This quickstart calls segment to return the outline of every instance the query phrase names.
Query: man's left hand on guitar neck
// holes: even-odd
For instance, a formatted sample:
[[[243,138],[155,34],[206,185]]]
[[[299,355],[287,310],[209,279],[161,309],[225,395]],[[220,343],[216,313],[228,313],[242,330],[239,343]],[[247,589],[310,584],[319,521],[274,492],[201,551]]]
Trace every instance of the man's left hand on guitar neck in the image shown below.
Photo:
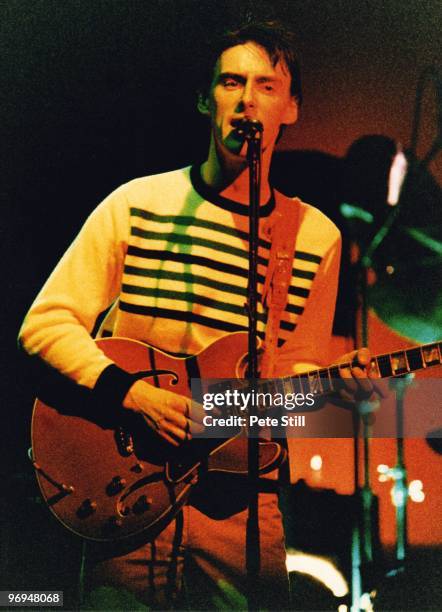
[[[380,398],[384,397],[384,395],[377,385],[375,385],[369,373],[369,367],[371,359],[371,354],[369,349],[365,347],[342,355],[336,362],[337,365],[344,364],[348,367],[339,367],[339,373],[344,385],[338,392],[338,397],[346,407],[352,407],[358,402],[368,402],[372,407],[372,412],[378,408]]]

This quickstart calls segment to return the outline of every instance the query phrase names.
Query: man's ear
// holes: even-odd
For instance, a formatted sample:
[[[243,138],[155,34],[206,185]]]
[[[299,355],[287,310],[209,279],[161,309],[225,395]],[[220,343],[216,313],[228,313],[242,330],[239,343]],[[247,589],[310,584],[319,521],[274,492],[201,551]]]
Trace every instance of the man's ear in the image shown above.
[[[198,97],[197,108],[200,113],[204,115],[210,115],[209,105],[209,101],[208,97],[204,96],[202,92],[198,92]]]
[[[290,101],[285,110],[282,123],[286,125],[292,124],[296,122],[298,118],[298,103],[295,97],[293,95],[290,99]]]

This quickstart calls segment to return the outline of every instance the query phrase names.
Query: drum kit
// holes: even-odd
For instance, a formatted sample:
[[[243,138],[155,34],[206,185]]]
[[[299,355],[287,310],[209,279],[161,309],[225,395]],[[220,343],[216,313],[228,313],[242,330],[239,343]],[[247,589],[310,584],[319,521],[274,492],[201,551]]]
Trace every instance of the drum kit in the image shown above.
[[[388,327],[404,337],[409,338],[412,344],[441,341],[442,335],[442,191],[428,170],[428,163],[438,150],[440,142],[423,161],[418,161],[414,149],[406,155],[390,140],[383,137],[372,136],[361,139],[351,147],[347,156],[350,172],[356,168],[356,176],[361,176],[361,159],[373,161],[369,151],[371,147],[390,152],[383,157],[388,160],[388,182],[383,184],[384,197],[379,199],[379,190],[373,189],[359,194],[353,214],[360,222],[351,224],[354,233],[351,239],[358,245],[359,261],[360,331],[359,338],[362,345],[369,345],[369,310],[373,311]],[[407,503],[409,494],[404,456],[404,408],[407,391],[411,383],[411,375],[406,374],[393,380],[390,386],[395,396],[396,412],[396,464],[387,471],[394,483],[393,496],[395,507],[396,531],[395,562],[386,575],[394,579],[404,573],[407,553]],[[359,489],[361,496],[360,546],[358,553],[368,563],[373,562],[370,514],[372,495],[369,478],[370,448],[369,444],[370,428],[362,417],[362,441],[355,436],[356,456],[359,445],[363,444],[363,485]],[[440,440],[442,431],[438,429],[426,435],[430,445],[437,452],[441,452]],[[361,609],[362,586],[352,592],[352,609]],[[371,177],[367,171],[365,181]]]
[[[423,73],[418,89],[411,150],[405,152],[390,138],[383,136],[365,136],[354,142],[342,161],[320,154],[314,159],[311,152],[306,152],[305,163],[312,167],[320,162],[330,170],[329,174],[340,173],[335,183],[334,202],[328,200],[322,208],[335,222],[343,233],[344,255],[347,250],[348,261],[343,266],[344,274],[352,273],[353,285],[356,346],[370,345],[370,320],[375,316],[396,333],[409,345],[437,342],[442,339],[442,190],[428,168],[442,145],[441,129],[427,154],[419,160],[416,151],[421,99],[424,86],[431,77],[442,90],[440,77],[431,68]],[[367,609],[365,599],[374,582],[370,576],[365,581],[364,568],[374,565],[374,545],[377,527],[373,525],[373,506],[377,501],[372,491],[369,475],[371,458],[369,441],[371,434],[370,419],[360,414],[355,421],[354,450],[354,481],[358,511],[351,543],[352,568],[351,610]],[[391,387],[395,400],[396,438],[396,462],[387,475],[393,480],[396,527],[395,559],[390,570],[382,573],[390,578],[403,575],[407,553],[407,537],[406,516],[408,493],[407,472],[404,457],[404,406],[412,374],[396,377]],[[435,452],[442,454],[442,430],[438,428],[427,433],[427,442]],[[297,151],[291,161],[302,166],[302,153]],[[283,166],[287,167],[291,153],[282,153]],[[315,195],[306,193],[302,195],[307,201],[316,202]],[[319,170],[329,183],[334,183],[324,170]],[[335,329],[346,326],[335,321]],[[305,176],[314,175],[312,168]],[[340,288],[345,284],[345,279],[341,279]],[[364,466],[360,474],[358,465]]]

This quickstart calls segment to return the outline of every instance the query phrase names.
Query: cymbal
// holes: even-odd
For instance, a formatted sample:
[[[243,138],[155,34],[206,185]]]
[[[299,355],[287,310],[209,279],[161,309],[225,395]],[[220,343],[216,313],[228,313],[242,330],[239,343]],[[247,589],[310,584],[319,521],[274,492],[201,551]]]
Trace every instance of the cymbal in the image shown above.
[[[442,242],[431,235],[431,228],[422,228],[398,226],[391,233],[377,251],[373,259],[373,268],[376,272],[375,281],[368,289],[368,303],[385,323],[400,334],[422,343],[435,341],[442,339]]]
[[[375,280],[367,290],[368,304],[389,327],[401,334],[419,342],[429,342],[442,339],[442,190],[426,166],[407,152],[407,169],[396,206],[389,205],[387,196],[392,164],[400,149],[392,139],[379,135],[369,135],[356,140],[347,151],[344,195],[347,206],[341,207],[341,214],[346,219],[348,231],[352,240],[358,244],[362,257],[368,259],[363,263],[375,271]]]

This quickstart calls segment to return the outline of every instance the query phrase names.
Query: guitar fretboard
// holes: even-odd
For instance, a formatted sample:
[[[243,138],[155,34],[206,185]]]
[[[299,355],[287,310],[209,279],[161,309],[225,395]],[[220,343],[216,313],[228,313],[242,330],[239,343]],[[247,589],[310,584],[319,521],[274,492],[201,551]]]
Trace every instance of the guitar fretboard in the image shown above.
[[[374,378],[385,378],[399,376],[442,364],[442,357],[441,342],[436,342],[399,351],[384,354],[373,357],[367,370],[368,374]],[[275,384],[281,387],[278,391],[285,393],[311,393],[316,396],[326,394],[338,390],[340,383],[340,369],[349,368],[351,363],[345,363],[315,370],[298,375],[286,377],[273,381],[265,381],[260,387],[270,386]]]
[[[342,384],[342,380],[339,370],[351,367],[349,362],[314,370],[301,374],[279,378],[257,381],[256,392],[274,395],[300,394],[304,395],[311,394],[317,397],[338,391]],[[373,357],[367,369],[368,374],[374,378],[382,378],[395,377],[442,364],[442,357],[441,342],[438,342],[384,354]],[[224,393],[228,390],[238,389],[243,390],[247,388],[248,382],[243,380],[223,381],[210,385],[210,391],[214,393]],[[237,412],[234,408],[233,412]]]

